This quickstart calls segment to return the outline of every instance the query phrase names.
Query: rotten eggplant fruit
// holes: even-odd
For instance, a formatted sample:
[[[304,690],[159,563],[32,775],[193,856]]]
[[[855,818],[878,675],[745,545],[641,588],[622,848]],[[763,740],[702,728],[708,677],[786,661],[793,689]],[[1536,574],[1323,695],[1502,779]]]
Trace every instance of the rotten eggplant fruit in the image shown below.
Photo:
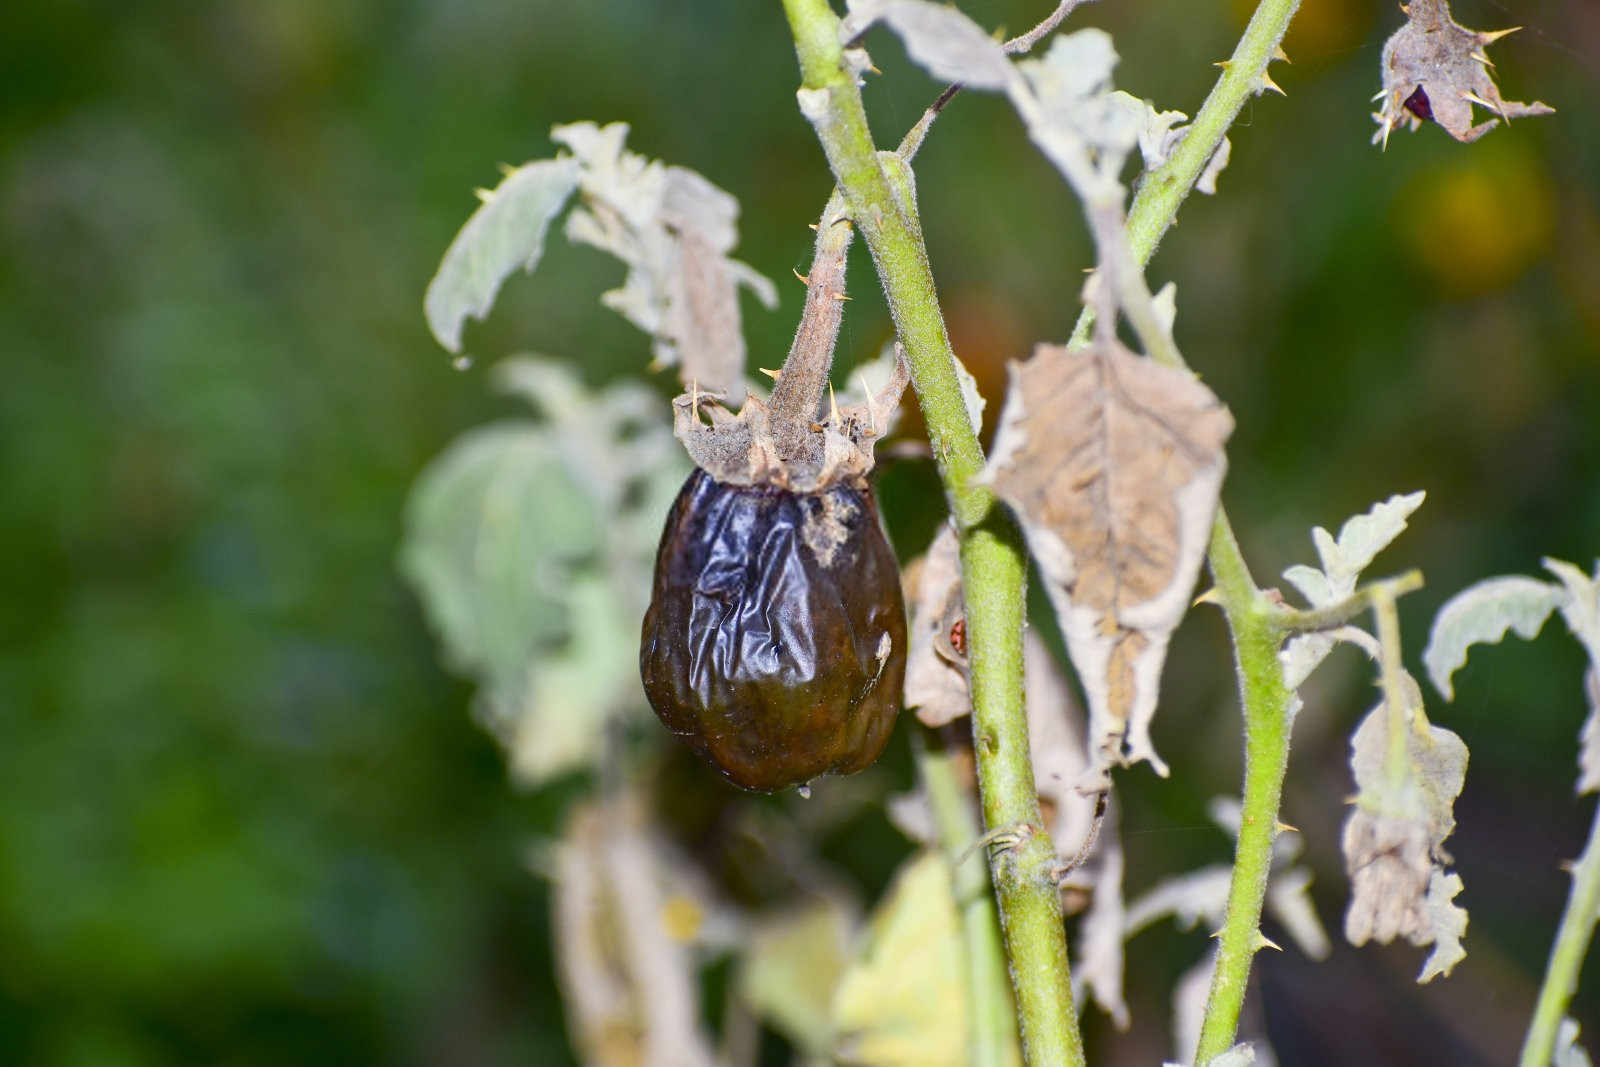
[[[670,514],[658,554],[652,601],[644,622],[641,670],[649,701],[664,724],[739,787],[766,792],[802,783],[826,773],[853,773],[875,762],[890,736],[901,703],[906,645],[905,615],[896,562],[881,529],[871,493],[840,484],[818,493],[798,493],[774,487],[722,485],[702,470],[689,477]]]

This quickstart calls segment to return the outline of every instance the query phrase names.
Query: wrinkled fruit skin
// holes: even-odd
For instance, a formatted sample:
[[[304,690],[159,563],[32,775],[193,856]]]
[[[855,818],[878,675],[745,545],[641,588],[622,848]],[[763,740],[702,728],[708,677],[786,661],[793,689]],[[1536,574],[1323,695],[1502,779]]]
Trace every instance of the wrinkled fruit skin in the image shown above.
[[[873,763],[888,741],[901,703],[907,639],[897,563],[883,535],[871,493],[840,485],[818,493],[799,493],[768,486],[726,486],[699,469],[686,482],[667,519],[657,558],[652,600],[644,620],[640,658],[645,693],[661,721],[740,788],[771,792],[828,773],[854,773]]]

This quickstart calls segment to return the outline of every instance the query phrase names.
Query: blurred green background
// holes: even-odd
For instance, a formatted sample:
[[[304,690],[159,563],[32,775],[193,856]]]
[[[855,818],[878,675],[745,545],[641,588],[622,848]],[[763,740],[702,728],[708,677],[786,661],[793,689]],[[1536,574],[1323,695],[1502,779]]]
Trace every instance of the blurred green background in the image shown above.
[[[615,262],[554,238],[537,278],[513,280],[493,318],[466,335],[476,366],[459,374],[425,332],[420,298],[439,256],[500,163],[550,155],[549,126],[584,118],[632,123],[631,149],[700,170],[743,202],[741,257],[780,281],[804,266],[829,179],[809,128],[793,107],[794,57],[778,5],[722,0],[112,3],[20,1],[0,7],[0,492],[0,1062],[32,1065],[569,1063],[548,946],[547,889],[522,863],[526,842],[557,827],[571,789],[516,793],[394,567],[407,486],[458,432],[518,406],[489,392],[482,368],[517,349],[570,359],[592,384],[643,371],[649,342],[593,300],[622,277]],[[1239,419],[1225,497],[1259,579],[1312,556],[1308,534],[1395,492],[1426,487],[1429,501],[1375,571],[1424,566],[1429,588],[1406,601],[1408,652],[1419,654],[1432,612],[1449,593],[1487,574],[1536,571],[1543,554],[1590,565],[1600,549],[1600,9],[1588,0],[1457,3],[1467,26],[1527,28],[1494,48],[1504,93],[1560,109],[1461,147],[1433,127],[1369,148],[1380,43],[1401,17],[1378,0],[1306,0],[1274,75],[1289,93],[1246,105],[1217,198],[1193,197],[1151,268],[1152,283],[1178,282],[1178,341]],[[1416,993],[1414,950],[1344,952],[1322,970],[1264,960],[1263,997],[1289,1043],[1400,1007],[1415,1032],[1438,1027],[1469,1062],[1506,1062],[1519,1037],[1592,804],[1572,800],[1582,657],[1553,627],[1539,642],[1476,655],[1449,707],[1429,692],[1434,718],[1462,734],[1473,754],[1452,849],[1466,883],[1469,957],[1453,978]],[[956,343],[998,412],[1004,361],[1069,331],[1087,251],[1076,205],[998,100],[963,95],[947,110],[917,161],[923,218]],[[1221,623],[1198,612],[1176,639],[1155,741],[1176,767],[1171,781],[1124,774],[1130,888],[1227,852],[1201,806],[1238,785],[1238,719]],[[1121,88],[1192,114],[1248,15],[1248,4],[1101,0],[1072,19],[1116,35]],[[1373,698],[1364,668],[1346,652],[1319,676],[1300,722],[1284,816],[1305,831],[1325,920],[1338,929],[1345,737]],[[1091,1022],[1098,1062],[1158,1056],[1169,982],[1204,943],[1203,933],[1145,935],[1129,959],[1134,1036]],[[880,143],[895,142],[938,90],[878,33],[868,103]],[[928,467],[908,462],[884,473],[884,509],[903,556],[922,550],[939,500]],[[865,256],[857,256],[840,359],[847,365],[876,353],[889,329]],[[753,362],[778,365],[803,295],[791,282],[776,314],[745,304]],[[1025,29],[1048,4],[968,0],[960,6],[986,25]],[[1590,967],[1578,1015],[1600,1035],[1600,968]],[[869,883],[894,866],[880,855],[858,863]]]

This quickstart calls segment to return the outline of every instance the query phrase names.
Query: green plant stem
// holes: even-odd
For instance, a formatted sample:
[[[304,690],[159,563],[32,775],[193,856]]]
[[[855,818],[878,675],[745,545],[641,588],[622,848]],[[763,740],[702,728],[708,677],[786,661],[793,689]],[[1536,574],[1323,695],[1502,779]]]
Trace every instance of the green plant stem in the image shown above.
[[[1010,994],[997,911],[986,866],[969,855],[982,830],[961,779],[957,756],[944,744],[938,731],[915,725],[912,734],[913,752],[932,812],[941,847],[952,863],[953,886],[961,920],[967,957],[972,1015],[971,1043],[967,1062],[974,1067],[1021,1067],[1021,1054],[1014,1002]]]
[[[1272,624],[1272,607],[1253,582],[1225,514],[1218,508],[1207,561],[1232,634],[1241,691],[1245,741],[1245,775],[1242,816],[1223,929],[1219,932],[1217,964],[1209,991],[1195,1063],[1199,1067],[1233,1045],[1254,954],[1269,944],[1258,930],[1271,866],[1271,844],[1278,831],[1278,812],[1288,760],[1291,692],[1286,686],[1278,656],[1281,634]]]
[[[1555,940],[1532,1020],[1521,1051],[1518,1067],[1546,1067],[1553,1055],[1559,1028],[1576,990],[1580,974],[1600,912],[1600,807],[1597,806],[1585,850],[1572,869],[1573,884]]]
[[[1420,570],[1411,570],[1393,578],[1384,579],[1356,589],[1349,597],[1324,607],[1309,610],[1282,608],[1273,613],[1273,626],[1284,635],[1331,630],[1373,606],[1379,590],[1386,590],[1388,595],[1394,598],[1421,589],[1425,583]]]
[[[1221,143],[1246,100],[1259,89],[1268,65],[1278,53],[1281,41],[1301,0],[1261,0],[1220,76],[1198,112],[1187,134],[1167,162],[1145,176],[1128,211],[1126,226],[1130,248],[1138,265],[1144,268],[1175,219],[1178,210]],[[1069,343],[1074,348],[1086,343],[1094,316],[1092,308],[1086,306],[1078,319]]]
[[[901,171],[902,192],[897,194],[869,132],[859,91],[844,65],[838,33],[839,20],[825,0],[783,0],[801,66],[800,108],[815,128],[837,183],[874,259],[900,341],[906,352],[936,461],[960,533],[973,703],[973,726],[985,826],[1008,829],[1009,843],[991,851],[991,867],[1015,996],[1025,1061],[1033,1067],[1066,1067],[1085,1063],[1070,992],[1070,973],[1058,891],[1053,878],[1054,848],[1044,828],[1032,775],[1022,691],[1022,638],[1025,562],[1019,531],[985,488],[973,483],[985,460],[964,403],[913,203],[907,197],[908,175]]]

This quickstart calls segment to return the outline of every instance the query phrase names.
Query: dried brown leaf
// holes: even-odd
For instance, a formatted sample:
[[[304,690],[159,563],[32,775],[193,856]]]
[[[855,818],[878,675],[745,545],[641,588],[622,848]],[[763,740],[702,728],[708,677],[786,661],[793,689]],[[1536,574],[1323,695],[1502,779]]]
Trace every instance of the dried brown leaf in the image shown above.
[[[1403,121],[1414,131],[1425,121],[1435,121],[1458,141],[1472,142],[1494,127],[1499,120],[1553,113],[1554,109],[1540,102],[1527,103],[1503,100],[1491,75],[1492,67],[1484,48],[1510,31],[1484,32],[1469,30],[1455,22],[1447,0],[1413,0],[1405,9],[1409,20],[1386,41],[1381,60],[1382,86],[1380,111],[1373,116],[1380,126],[1372,142],[1386,144],[1390,131]],[[1472,111],[1474,103],[1498,116],[1475,126]]]
[[[1168,772],[1153,750],[1148,734],[1168,638],[1186,610],[1206,542],[1226,464],[1222,446],[1234,426],[1231,415],[1210,390],[1187,372],[1153,363],[1108,340],[1082,351],[1041,344],[1028,362],[1012,364],[1010,390],[986,478],[1020,517],[1089,698],[1091,773],[1148,759],[1163,776]]]

